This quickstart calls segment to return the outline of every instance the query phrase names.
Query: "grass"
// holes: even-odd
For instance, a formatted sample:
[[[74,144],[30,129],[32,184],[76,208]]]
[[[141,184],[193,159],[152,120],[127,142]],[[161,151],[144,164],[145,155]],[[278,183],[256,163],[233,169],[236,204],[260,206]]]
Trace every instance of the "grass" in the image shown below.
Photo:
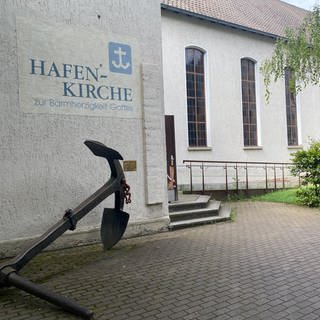
[[[258,196],[254,196],[250,198],[251,200],[258,201],[277,202],[283,203],[294,204],[298,204],[296,194],[297,189],[284,189],[286,190],[281,190],[275,191],[262,195]]]
[[[231,211],[230,216],[230,220],[233,222],[235,222],[237,214],[236,211],[232,210]]]

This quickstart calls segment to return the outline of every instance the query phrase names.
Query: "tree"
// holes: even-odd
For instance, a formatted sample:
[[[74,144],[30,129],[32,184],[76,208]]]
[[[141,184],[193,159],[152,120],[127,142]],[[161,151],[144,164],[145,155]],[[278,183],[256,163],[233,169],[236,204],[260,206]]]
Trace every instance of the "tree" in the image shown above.
[[[266,88],[266,99],[269,100],[270,93],[270,89],[269,89],[272,78],[275,82],[280,78],[284,78],[286,69],[289,68],[294,76],[290,80],[289,84],[292,92],[299,92],[308,84],[316,85],[320,84],[320,7],[314,7],[313,11],[308,14],[299,28],[295,29],[286,29],[284,37],[277,40],[275,45],[275,49],[272,57],[264,62],[261,68],[261,70],[264,76],[264,81]]]

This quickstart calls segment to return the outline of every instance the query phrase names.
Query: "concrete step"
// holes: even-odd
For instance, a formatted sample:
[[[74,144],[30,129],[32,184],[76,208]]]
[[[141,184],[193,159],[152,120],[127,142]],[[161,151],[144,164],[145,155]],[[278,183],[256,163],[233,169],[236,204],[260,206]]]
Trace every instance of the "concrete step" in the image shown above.
[[[177,221],[171,221],[169,225],[170,230],[193,226],[206,224],[210,223],[214,223],[223,222],[229,220],[230,220],[231,208],[230,206],[226,204],[222,204],[219,210],[219,214],[214,216],[210,216],[199,218],[195,218]]]
[[[170,219],[170,221],[174,222],[183,220],[187,220],[200,218],[204,218],[213,216],[217,216],[219,213],[220,205],[220,201],[212,200],[211,200],[206,203],[206,207],[202,207],[200,208],[193,206],[188,207],[188,210],[184,205],[183,207],[185,210],[171,212],[169,213]]]
[[[180,200],[170,203],[169,204],[169,212],[174,212],[188,210],[204,208],[207,206],[211,196],[209,195],[184,195]]]
[[[231,212],[232,210],[230,205],[226,203],[222,203],[224,204],[221,204],[219,212],[219,216],[221,219],[230,220],[231,216]]]

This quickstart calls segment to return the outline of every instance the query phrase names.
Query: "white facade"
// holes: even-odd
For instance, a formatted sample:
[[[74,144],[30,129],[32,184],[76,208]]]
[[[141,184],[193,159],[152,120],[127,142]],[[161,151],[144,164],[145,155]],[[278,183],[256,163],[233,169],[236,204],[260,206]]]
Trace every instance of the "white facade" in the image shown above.
[[[289,162],[291,153],[308,144],[310,138],[316,139],[320,138],[320,132],[318,124],[320,119],[320,88],[306,88],[297,98],[299,147],[288,147],[287,137],[286,116],[285,87],[283,80],[271,85],[271,95],[269,104],[266,103],[264,95],[265,91],[262,74],[258,70],[265,59],[271,56],[274,48],[274,40],[268,37],[218,25],[166,11],[162,13],[162,32],[164,76],[164,102],[166,115],[174,115],[175,119],[176,152],[178,185],[189,184],[189,174],[182,160],[260,161],[267,162]],[[186,81],[185,51],[187,47],[199,48],[205,52],[205,76],[207,135],[208,148],[189,148],[188,143]],[[258,134],[258,147],[245,148],[243,141],[242,105],[241,82],[241,66],[240,62],[242,58],[249,58],[256,61],[256,95]]]
[[[97,140],[120,152],[125,160],[135,161],[137,170],[126,172],[127,183],[131,186],[132,203],[124,208],[130,215],[127,236],[157,231],[168,225],[168,215],[166,185],[163,107],[162,99],[161,18],[158,0],[128,1],[92,1],[88,0],[74,1],[55,0],[45,1],[12,1],[0,0],[0,23],[0,134],[1,138],[0,167],[0,257],[17,252],[27,239],[31,239],[41,234],[61,218],[67,208],[74,208],[105,183],[110,175],[105,161],[94,156],[83,143],[86,139]],[[100,223],[104,207],[113,207],[113,197],[110,197],[79,222],[75,231],[69,233],[62,245],[69,245],[99,240]],[[107,45],[112,41],[131,45],[134,81],[130,83],[128,74],[117,74],[107,71]],[[105,80],[119,87],[129,86],[126,92],[125,103],[136,111],[133,115],[118,110],[119,103],[107,101],[107,88]],[[72,91],[78,85],[98,86],[105,84],[101,91],[100,98],[91,94],[84,98]],[[107,80],[100,77],[98,82],[92,74],[84,76],[86,66],[99,71]],[[74,85],[69,84],[62,98],[63,82],[71,81],[67,70],[63,78],[63,68],[72,70]],[[43,110],[35,103],[40,96]],[[41,62],[45,63],[46,70],[42,75]],[[36,67],[32,73],[32,58]]]

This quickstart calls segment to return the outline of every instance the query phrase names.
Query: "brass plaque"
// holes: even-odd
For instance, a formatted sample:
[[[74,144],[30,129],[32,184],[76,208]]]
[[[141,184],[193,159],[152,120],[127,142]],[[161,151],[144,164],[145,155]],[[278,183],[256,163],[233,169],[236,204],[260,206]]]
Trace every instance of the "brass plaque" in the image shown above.
[[[125,160],[127,161],[123,161],[123,170],[126,171],[136,171],[137,166],[136,165],[136,161],[134,160]]]

